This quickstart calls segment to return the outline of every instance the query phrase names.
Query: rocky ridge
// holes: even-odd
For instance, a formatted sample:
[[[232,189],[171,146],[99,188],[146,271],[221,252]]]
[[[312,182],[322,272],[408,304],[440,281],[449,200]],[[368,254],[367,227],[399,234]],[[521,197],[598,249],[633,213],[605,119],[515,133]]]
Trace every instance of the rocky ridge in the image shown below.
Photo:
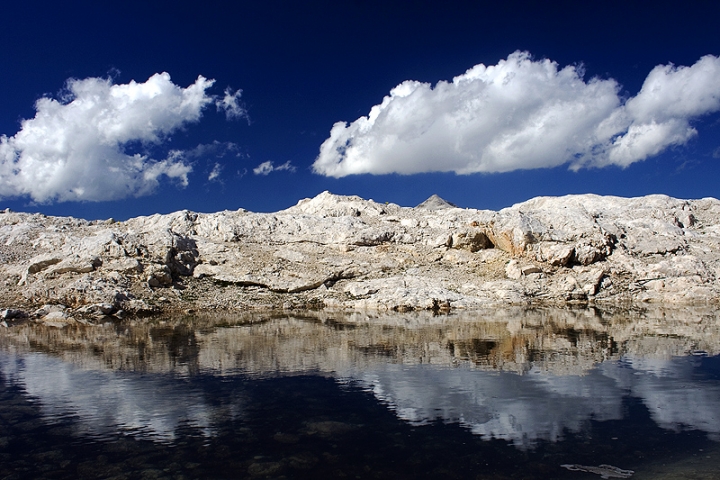
[[[460,209],[436,196],[413,209],[325,192],[278,213],[257,213],[241,210],[205,214],[186,211],[135,218],[123,222],[97,221],[0,211],[0,314],[6,323],[31,315],[55,326],[111,315],[142,314],[187,310],[273,308],[291,309],[322,308],[357,310],[424,310],[473,309],[499,305],[660,303],[667,304],[718,304],[720,288],[715,281],[720,274],[720,201],[714,199],[682,200],[660,195],[632,198],[586,195],[536,198],[499,211]]]

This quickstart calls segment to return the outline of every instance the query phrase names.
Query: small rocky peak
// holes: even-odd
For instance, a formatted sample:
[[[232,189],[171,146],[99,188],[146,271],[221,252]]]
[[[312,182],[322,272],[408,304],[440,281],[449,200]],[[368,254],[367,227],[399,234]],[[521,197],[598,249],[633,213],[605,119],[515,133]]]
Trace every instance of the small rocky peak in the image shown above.
[[[418,209],[433,210],[438,210],[452,208],[456,208],[458,207],[454,204],[445,200],[436,194],[434,194],[414,208]]]

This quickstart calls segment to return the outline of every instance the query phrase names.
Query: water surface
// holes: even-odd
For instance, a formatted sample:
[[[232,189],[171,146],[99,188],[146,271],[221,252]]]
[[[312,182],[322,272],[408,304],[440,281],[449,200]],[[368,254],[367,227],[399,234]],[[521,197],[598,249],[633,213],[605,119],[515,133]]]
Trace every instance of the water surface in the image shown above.
[[[27,324],[0,331],[0,478],[461,478],[466,479],[627,478],[717,478],[720,473],[720,327],[715,312],[698,309],[606,312],[595,310],[544,309],[530,310],[511,309],[438,316],[428,312],[386,315],[316,313],[301,315],[252,313],[230,316],[207,315],[107,323],[101,326],[58,329]]]

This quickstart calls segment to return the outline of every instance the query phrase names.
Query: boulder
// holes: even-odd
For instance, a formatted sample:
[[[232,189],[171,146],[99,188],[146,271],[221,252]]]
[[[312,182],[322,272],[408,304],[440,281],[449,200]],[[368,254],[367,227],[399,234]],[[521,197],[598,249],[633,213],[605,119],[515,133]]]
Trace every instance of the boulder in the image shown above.
[[[575,249],[573,245],[554,243],[544,243],[540,248],[540,254],[537,260],[545,262],[553,266],[566,266],[574,259]]]
[[[171,269],[168,265],[151,264],[147,269],[147,282],[149,286],[154,288],[172,285],[173,281]]]
[[[17,309],[7,309],[3,310],[0,310],[0,319],[7,320],[26,318],[28,317],[27,312]]]

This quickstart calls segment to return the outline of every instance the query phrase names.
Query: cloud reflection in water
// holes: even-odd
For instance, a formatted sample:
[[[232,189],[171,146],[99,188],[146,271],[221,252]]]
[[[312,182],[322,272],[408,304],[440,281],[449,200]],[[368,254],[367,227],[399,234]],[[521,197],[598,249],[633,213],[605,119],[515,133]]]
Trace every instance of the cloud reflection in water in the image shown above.
[[[214,399],[205,382],[192,380],[198,371],[207,378],[224,377],[224,381],[240,383],[300,373],[331,375],[342,385],[359,385],[391,408],[400,419],[419,425],[435,422],[458,423],[485,438],[503,439],[525,450],[539,441],[558,442],[567,432],[580,433],[591,421],[623,420],[623,400],[629,396],[641,399],[659,427],[673,431],[697,429],[720,441],[720,379],[713,369],[718,359],[675,355],[700,341],[715,338],[705,330],[684,329],[676,338],[662,335],[660,343],[630,337],[622,324],[593,333],[590,329],[570,343],[555,327],[508,331],[503,323],[431,325],[425,332],[422,326],[354,325],[348,329],[315,321],[287,318],[221,328],[182,328],[183,335],[190,335],[198,348],[180,362],[156,331],[139,328],[127,335],[95,335],[112,341],[97,348],[78,339],[78,331],[44,336],[28,326],[22,332],[12,329],[1,339],[0,370],[4,381],[21,387],[36,400],[47,419],[76,416],[81,433],[103,437],[118,432],[138,432],[160,441],[172,441],[179,426],[187,424],[212,437],[224,415],[243,416],[242,397]],[[484,337],[490,346],[514,345],[506,356],[520,363],[489,361],[495,350],[483,351],[484,357],[469,361],[447,345]],[[588,348],[595,337],[606,344],[608,337],[623,341],[616,351],[598,356],[598,349]],[[564,352],[529,352],[528,345],[563,345]],[[154,331],[157,338],[143,342],[143,361],[138,360],[135,342]],[[143,365],[135,370],[113,369],[111,365]],[[44,344],[55,354],[38,353],[38,345]],[[164,327],[172,335],[181,330]]]

